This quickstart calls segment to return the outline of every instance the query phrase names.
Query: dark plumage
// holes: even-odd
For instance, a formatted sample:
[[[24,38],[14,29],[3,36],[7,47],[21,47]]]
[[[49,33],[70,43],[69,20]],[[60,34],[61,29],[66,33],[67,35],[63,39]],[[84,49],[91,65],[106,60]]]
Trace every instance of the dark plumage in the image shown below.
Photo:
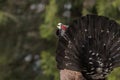
[[[105,80],[106,76],[116,67],[119,67],[120,65],[120,26],[114,21],[102,16],[92,15],[86,15],[88,16],[79,17],[81,18],[77,19],[70,23],[69,27],[66,31],[63,36],[61,36],[58,34],[56,35],[59,35],[58,44],[56,52],[57,53],[56,56],[57,66],[60,70],[65,69],[73,70],[74,71],[78,71],[82,72],[83,76],[88,80]],[[59,32],[60,34],[60,31],[56,32],[58,33]]]

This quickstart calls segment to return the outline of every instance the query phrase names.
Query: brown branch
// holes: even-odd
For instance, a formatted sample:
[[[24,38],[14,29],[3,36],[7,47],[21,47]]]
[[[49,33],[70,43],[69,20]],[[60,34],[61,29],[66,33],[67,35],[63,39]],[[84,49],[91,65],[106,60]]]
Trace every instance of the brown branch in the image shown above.
[[[83,77],[81,72],[74,71],[65,69],[64,70],[60,70],[60,80],[85,80],[84,77]]]

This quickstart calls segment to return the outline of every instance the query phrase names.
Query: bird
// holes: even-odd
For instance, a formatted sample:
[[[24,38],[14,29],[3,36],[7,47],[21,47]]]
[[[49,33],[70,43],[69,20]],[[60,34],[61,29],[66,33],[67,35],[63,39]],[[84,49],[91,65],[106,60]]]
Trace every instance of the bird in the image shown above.
[[[78,18],[73,20],[69,23],[67,28],[64,32],[64,36],[63,33],[61,36],[62,31],[60,27],[57,31],[58,41],[57,40],[56,57],[57,67],[59,70],[63,70],[65,69],[74,71],[81,72],[85,80],[106,80],[109,73],[110,75],[111,71],[113,71],[114,68],[120,67],[120,25],[115,21],[109,18],[104,16],[94,15],[85,15],[87,16],[82,16]],[[58,25],[59,27],[62,25]]]
[[[58,23],[57,28],[59,29],[56,31],[56,35],[61,36],[63,36],[69,26],[67,25],[61,24],[63,23]]]

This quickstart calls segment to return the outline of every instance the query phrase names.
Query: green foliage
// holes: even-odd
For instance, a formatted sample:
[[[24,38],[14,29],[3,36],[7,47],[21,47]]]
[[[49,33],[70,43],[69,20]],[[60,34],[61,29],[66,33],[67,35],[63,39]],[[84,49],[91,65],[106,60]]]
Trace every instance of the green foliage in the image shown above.
[[[0,24],[2,25],[6,24],[9,20],[7,19],[9,19],[15,22],[16,23],[18,23],[19,22],[17,18],[13,15],[9,13],[1,11],[0,12]]]
[[[40,27],[40,34],[42,38],[50,39],[54,34],[54,32],[56,25],[58,21],[56,18],[57,8],[57,6],[55,0],[51,0],[48,6],[46,6],[45,16],[44,25],[43,23]]]
[[[7,57],[5,56],[0,55],[0,64],[5,64],[6,60],[7,62]]]
[[[50,78],[52,75],[54,78],[54,80],[59,80],[58,71],[56,69],[56,64],[55,57],[51,55],[53,54],[50,53],[50,50],[49,52],[45,51],[44,50],[41,54],[41,65],[43,66],[41,66],[43,70],[43,72],[46,76]]]
[[[82,14],[85,15],[90,14],[90,13],[85,7],[82,11]]]
[[[41,38],[49,41],[49,42],[53,42],[55,39],[55,35],[54,37],[56,25],[58,21],[57,16],[58,9],[57,7],[56,0],[51,0],[47,6],[46,7],[45,13],[44,16],[44,23],[40,25],[40,36]],[[46,49],[41,52],[41,65],[43,72],[43,73],[46,77],[44,78],[48,80],[54,80],[52,79],[57,80],[59,80],[59,77],[58,72],[56,66],[55,56],[52,55],[55,54],[55,45],[54,47],[55,41],[52,45],[48,44],[46,46],[48,47],[49,45],[49,49],[47,51]]]
[[[119,4],[120,0],[97,0],[96,5],[96,7],[98,15],[101,15],[109,17],[114,19],[118,19],[119,18],[120,20],[119,13],[120,11],[118,10],[120,3]]]
[[[117,69],[114,69],[108,77],[108,80],[119,80],[120,79],[120,75],[119,71],[120,73],[120,68],[115,68]]]
[[[8,19],[7,18],[1,10],[0,13],[0,25],[2,25],[6,23]]]

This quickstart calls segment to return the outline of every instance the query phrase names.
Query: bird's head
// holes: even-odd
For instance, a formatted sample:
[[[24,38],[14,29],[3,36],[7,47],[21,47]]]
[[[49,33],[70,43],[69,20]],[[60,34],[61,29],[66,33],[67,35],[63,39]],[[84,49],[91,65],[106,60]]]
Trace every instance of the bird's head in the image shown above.
[[[61,29],[62,23],[58,23],[57,28],[60,29]]]

